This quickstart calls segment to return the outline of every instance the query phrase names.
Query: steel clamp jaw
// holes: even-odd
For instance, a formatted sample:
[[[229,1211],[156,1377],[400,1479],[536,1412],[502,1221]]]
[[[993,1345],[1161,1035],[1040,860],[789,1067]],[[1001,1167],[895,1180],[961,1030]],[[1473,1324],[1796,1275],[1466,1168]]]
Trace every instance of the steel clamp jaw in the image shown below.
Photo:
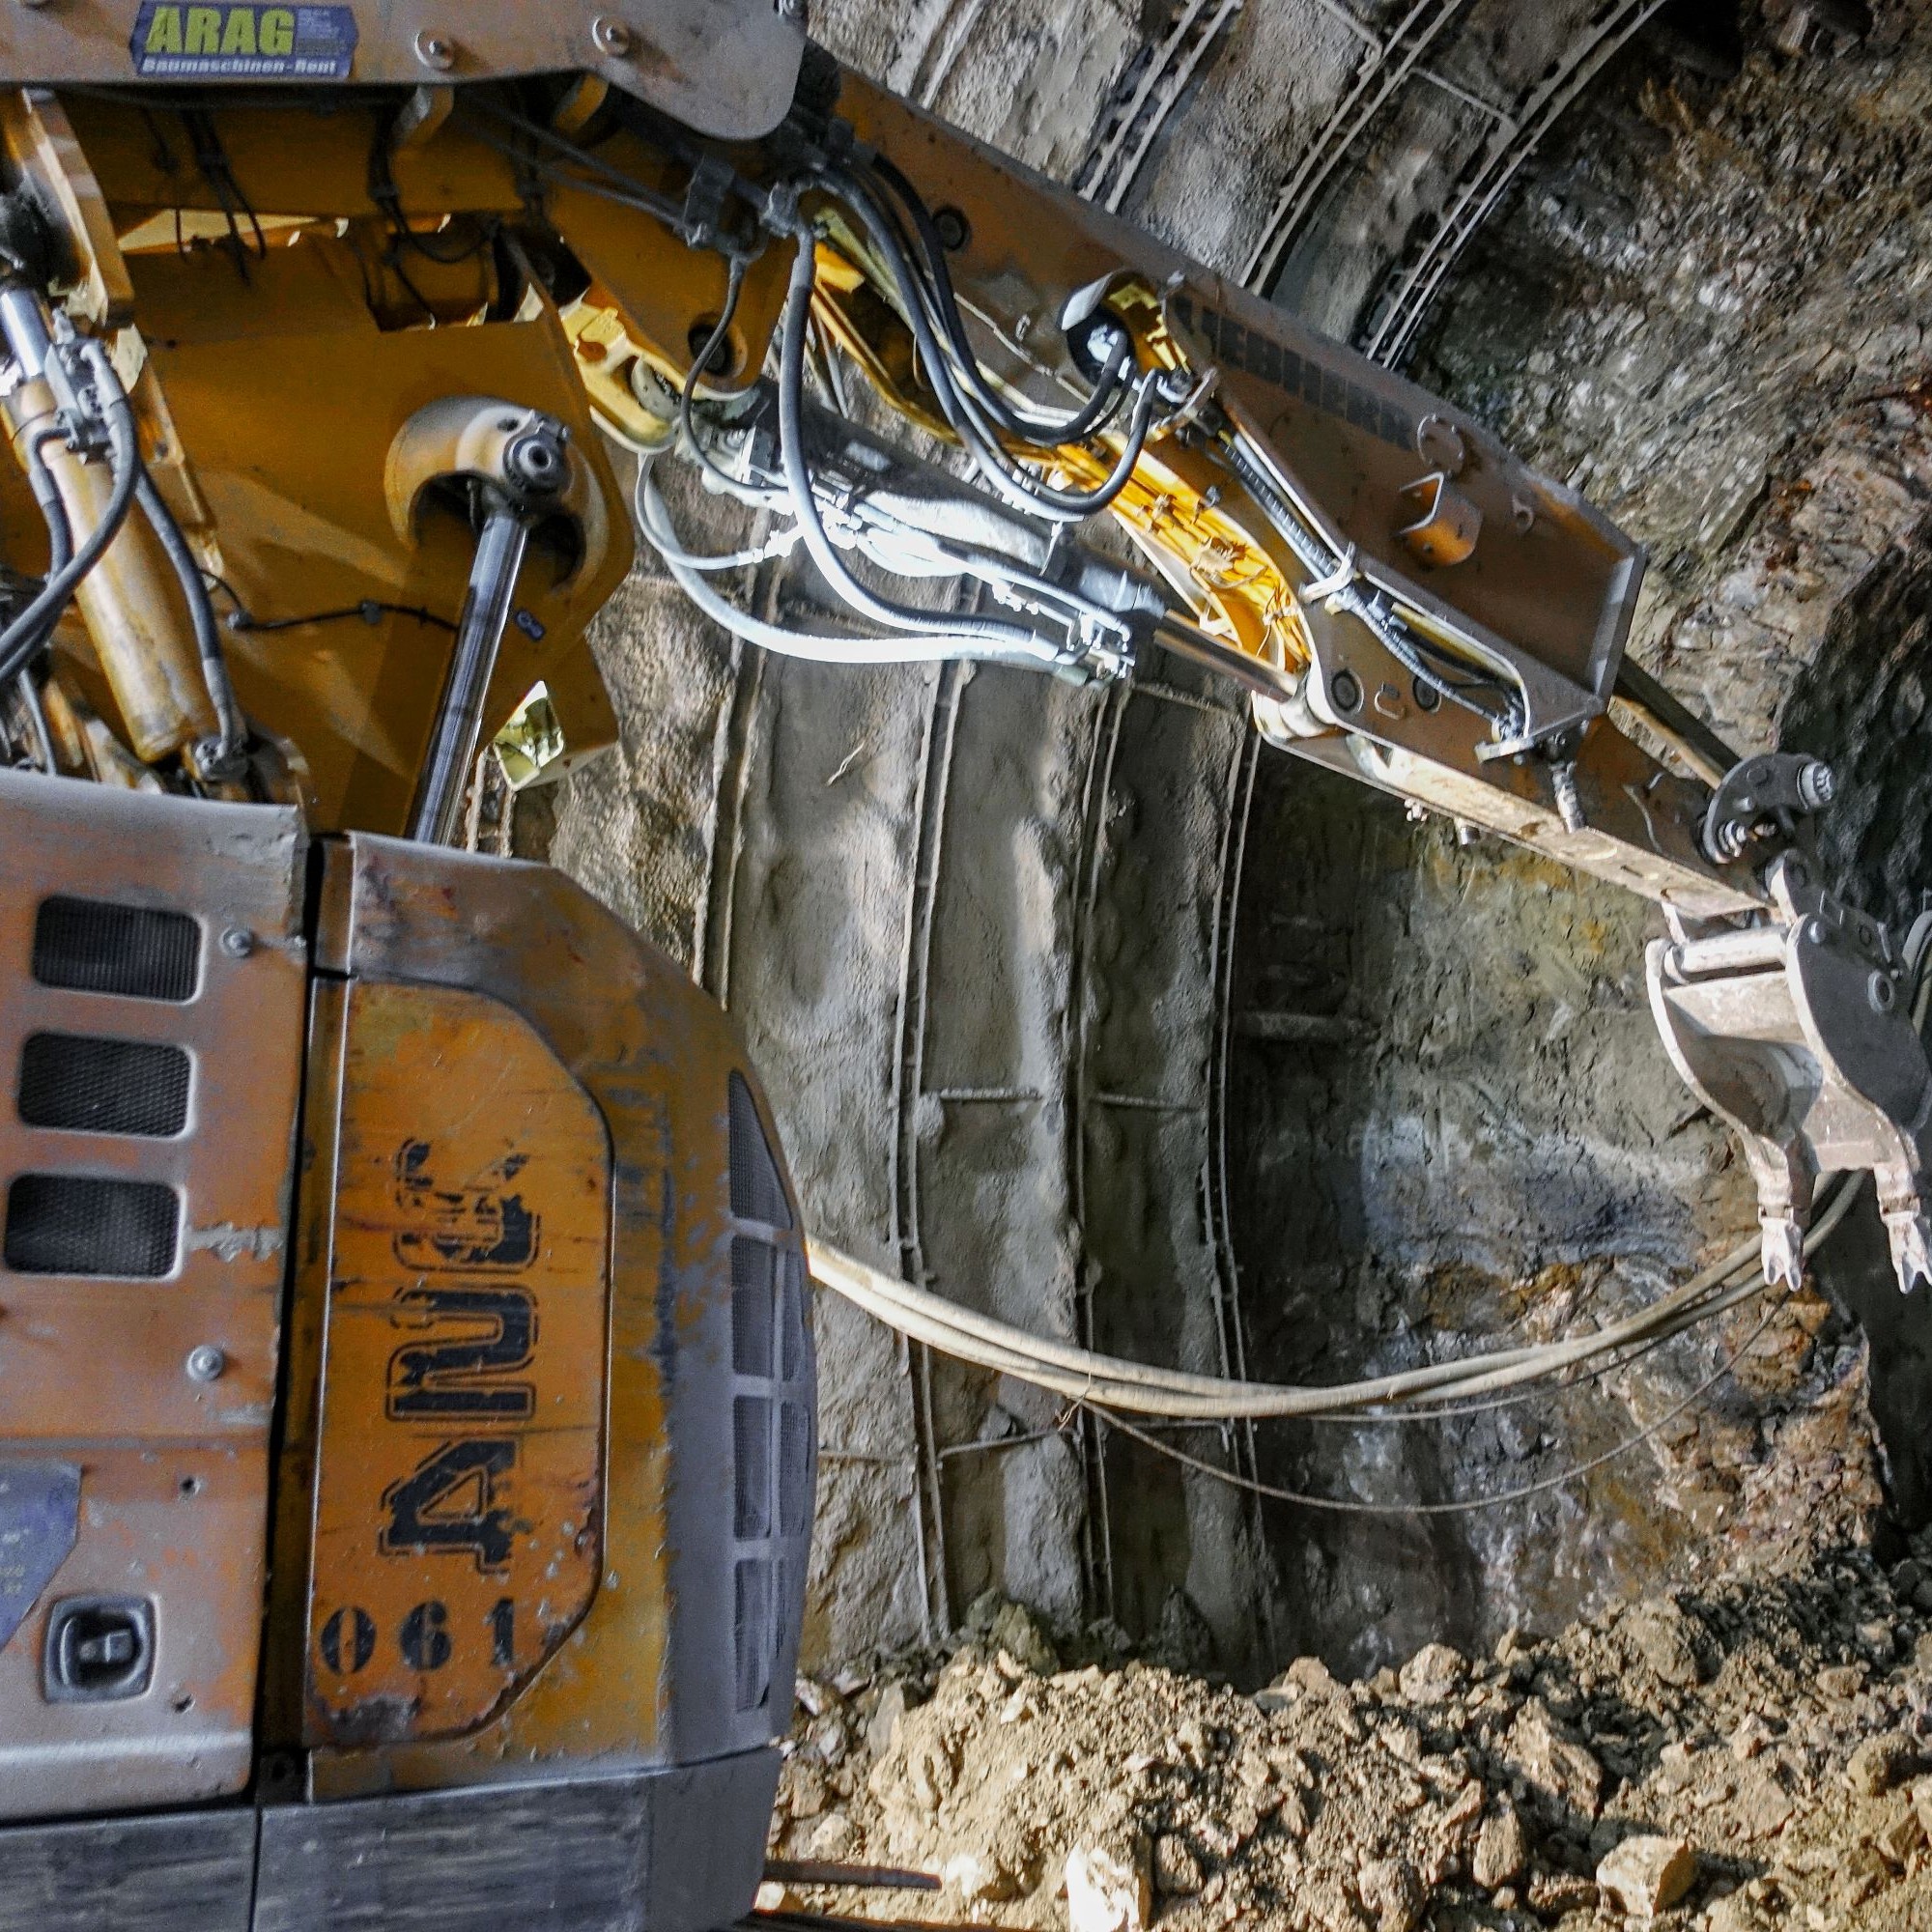
[[[1798,1283],[1802,1271],[1803,1233],[1820,1174],[1864,1170],[1873,1173],[1901,1291],[1932,1278],[1932,1221],[1928,1221],[1927,1165],[1932,1163],[1932,1067],[1912,1015],[1908,974],[1898,945],[1883,923],[1845,905],[1814,882],[1803,858],[1786,854],[1766,874],[1775,908],[1766,923],[1743,928],[1689,924],[1672,914],[1673,938],[1653,941],[1646,954],[1652,1010],[1671,1061],[1690,1087],[1738,1132],[1758,1189],[1766,1280]]]

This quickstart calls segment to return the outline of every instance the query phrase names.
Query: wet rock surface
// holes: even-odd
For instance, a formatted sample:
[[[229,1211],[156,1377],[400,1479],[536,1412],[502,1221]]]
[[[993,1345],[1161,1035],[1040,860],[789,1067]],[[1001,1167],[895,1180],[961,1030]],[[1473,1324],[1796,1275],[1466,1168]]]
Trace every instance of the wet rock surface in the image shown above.
[[[1932,1622],[1911,1600],[1922,1574],[1914,1558],[1888,1572],[1858,1548],[1657,1596],[1541,1640],[1512,1631],[1486,1656],[1455,1660],[1439,1645],[1360,1681],[1343,1682],[1311,1657],[1253,1695],[1122,1656],[1117,1633],[1091,1632],[1058,1655],[1037,1628],[1022,1660],[983,1630],[942,1652],[897,1658],[807,1688],[781,1776],[773,1856],[848,1860],[944,1875],[943,1899],[847,1888],[803,1890],[810,1909],[1042,1927],[1143,1922],[1188,1932],[1240,1922],[1310,1932],[1605,1931],[1637,1923],[1687,1932],[1903,1932],[1932,1919]]]

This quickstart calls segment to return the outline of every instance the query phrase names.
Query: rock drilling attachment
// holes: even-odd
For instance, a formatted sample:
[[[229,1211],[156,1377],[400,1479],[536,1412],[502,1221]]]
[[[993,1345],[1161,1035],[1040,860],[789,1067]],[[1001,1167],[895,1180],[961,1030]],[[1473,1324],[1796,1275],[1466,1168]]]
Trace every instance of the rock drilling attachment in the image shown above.
[[[1651,943],[1646,963],[1652,1009],[1667,1050],[1683,1079],[1739,1133],[1758,1190],[1765,1278],[1797,1286],[1802,1272],[1804,1232],[1821,1174],[1871,1171],[1902,1292],[1932,1279],[1932,1222],[1928,1222],[1927,1165],[1932,1150],[1932,1069],[1911,1007],[1930,922],[1921,921],[1902,947],[1884,923],[1844,904],[1818,883],[1805,857],[1787,852],[1765,874],[1774,903],[1763,922],[1741,927],[1687,921],[1671,911],[1672,937]]]

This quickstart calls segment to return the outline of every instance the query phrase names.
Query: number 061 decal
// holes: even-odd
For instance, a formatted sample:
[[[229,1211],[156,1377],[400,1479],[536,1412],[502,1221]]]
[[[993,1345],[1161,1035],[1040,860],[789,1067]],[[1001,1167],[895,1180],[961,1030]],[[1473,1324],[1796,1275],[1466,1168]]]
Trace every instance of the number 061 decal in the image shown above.
[[[453,1736],[486,1721],[541,1664],[588,1607],[598,1577],[608,1288],[609,1150],[602,1117],[534,1032],[508,1009],[480,995],[432,987],[353,982],[348,991],[309,1618],[308,1743],[361,1747]]]

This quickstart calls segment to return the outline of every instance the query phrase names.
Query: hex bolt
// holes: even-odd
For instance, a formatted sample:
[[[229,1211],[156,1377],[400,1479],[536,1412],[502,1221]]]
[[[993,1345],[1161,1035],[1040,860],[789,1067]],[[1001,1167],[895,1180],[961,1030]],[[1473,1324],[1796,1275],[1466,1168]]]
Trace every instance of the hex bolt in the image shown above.
[[[1882,1014],[1891,1010],[1896,997],[1896,988],[1893,980],[1888,973],[1881,971],[1873,971],[1868,980],[1868,998],[1874,1011]]]
[[[1346,668],[1335,672],[1329,682],[1329,695],[1334,707],[1339,711],[1350,713],[1358,709],[1362,701],[1362,688],[1354,674]]]
[[[621,59],[629,54],[633,45],[633,36],[630,26],[620,18],[608,14],[600,14],[594,18],[591,28],[591,38],[599,52],[611,58]]]
[[[220,1378],[227,1366],[227,1358],[220,1347],[211,1344],[202,1344],[191,1350],[185,1359],[185,1373],[191,1380],[200,1383],[212,1383]]]
[[[254,936],[249,929],[238,925],[225,928],[219,936],[218,944],[220,952],[229,958],[238,960],[247,957],[254,949]]]
[[[1821,946],[1827,943],[1828,929],[1824,922],[1815,916],[1805,919],[1801,929],[1802,937],[1804,943],[1813,946]]]
[[[1835,795],[1836,787],[1835,774],[1830,764],[1822,760],[1812,758],[1802,768],[1797,779],[1797,788],[1800,799],[1808,810],[1817,811],[1831,804]]]
[[[446,71],[454,67],[456,56],[456,44],[447,35],[425,29],[415,35],[414,50],[418,59],[424,66],[439,71]]]

